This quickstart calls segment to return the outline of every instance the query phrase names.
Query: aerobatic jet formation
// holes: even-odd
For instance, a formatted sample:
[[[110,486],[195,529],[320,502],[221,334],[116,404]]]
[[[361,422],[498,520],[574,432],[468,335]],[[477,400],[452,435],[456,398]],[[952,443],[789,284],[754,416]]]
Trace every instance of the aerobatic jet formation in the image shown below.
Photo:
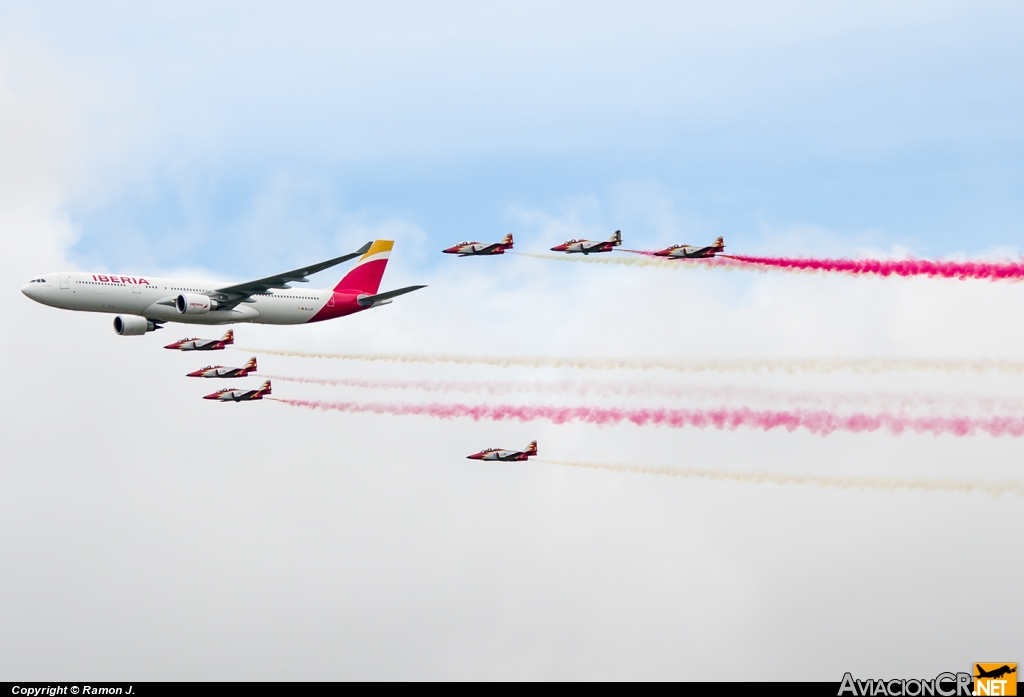
[[[537,445],[537,441],[532,441],[523,451],[508,450],[497,448],[489,448],[468,456],[467,459],[491,461],[527,461],[529,457],[538,455]]]
[[[380,293],[379,288],[394,242],[389,240],[376,240],[349,254],[298,269],[240,284],[216,283],[136,276],[119,276],[74,272],[55,273],[35,278],[22,288],[23,294],[39,303],[62,309],[115,314],[114,329],[118,335],[142,335],[160,328],[166,322],[211,325],[242,323],[289,325],[317,322],[345,316],[390,303],[396,297],[426,287],[415,285]],[[307,277],[360,256],[354,268],[332,289],[297,290],[289,284],[309,282]],[[188,340],[175,347],[184,350],[205,350],[197,347],[184,348]]]
[[[513,237],[511,233],[505,236],[502,241],[493,243],[463,242],[442,250],[445,254],[455,254],[459,256],[484,256],[504,254],[505,251],[513,248]]]
[[[167,345],[163,348],[168,349],[184,351],[200,351],[223,350],[229,345],[234,344],[234,331],[229,329],[221,338],[216,340],[212,339],[188,338],[177,341]]]
[[[262,384],[260,388],[253,390],[244,390],[229,388],[224,388],[213,393],[204,396],[203,399],[220,401],[225,402],[237,402],[263,400],[264,395],[271,395],[271,381],[267,380]]]
[[[608,240],[604,241],[579,240],[573,239],[551,248],[551,251],[556,251],[568,253],[580,253],[585,254],[605,252],[612,252],[615,246],[620,246],[622,243],[621,231],[617,230],[613,234]]]
[[[220,366],[209,366],[189,373],[185,376],[191,377],[210,378],[234,378],[245,377],[252,373],[257,372],[257,360],[255,356],[250,358],[246,365],[240,368]]]
[[[655,256],[672,258],[708,258],[713,257],[717,254],[724,252],[725,247],[723,237],[718,237],[712,245],[703,247],[692,246],[684,244],[680,245],[674,245],[662,250],[655,252]]]

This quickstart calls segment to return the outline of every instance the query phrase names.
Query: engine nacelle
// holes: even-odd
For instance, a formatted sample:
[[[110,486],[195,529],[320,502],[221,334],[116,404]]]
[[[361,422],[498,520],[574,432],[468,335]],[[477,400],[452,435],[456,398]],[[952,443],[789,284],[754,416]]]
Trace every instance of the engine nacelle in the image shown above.
[[[143,335],[148,332],[153,331],[160,328],[150,321],[143,317],[135,316],[116,316],[113,321],[114,330],[118,335],[129,336]]]
[[[188,315],[193,315],[206,314],[212,310],[217,310],[217,302],[207,295],[188,293],[178,294],[175,300],[175,308],[179,314]]]

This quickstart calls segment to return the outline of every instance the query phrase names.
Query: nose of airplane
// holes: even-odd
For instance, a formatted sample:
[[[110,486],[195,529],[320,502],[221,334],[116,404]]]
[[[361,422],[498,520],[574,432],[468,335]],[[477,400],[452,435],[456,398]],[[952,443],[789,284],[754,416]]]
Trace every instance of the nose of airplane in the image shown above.
[[[37,299],[37,288],[35,284],[30,283],[25,285],[21,288],[21,292],[28,297],[33,300]]]
[[[478,453],[468,456],[467,455],[467,459],[481,460],[482,456]]]

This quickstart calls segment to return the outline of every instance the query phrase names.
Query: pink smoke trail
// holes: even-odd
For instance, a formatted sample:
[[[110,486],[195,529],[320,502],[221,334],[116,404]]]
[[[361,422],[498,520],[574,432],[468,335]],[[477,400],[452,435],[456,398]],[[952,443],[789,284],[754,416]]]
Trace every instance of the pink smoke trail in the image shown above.
[[[743,263],[800,271],[819,271],[844,273],[857,275],[872,274],[883,276],[925,276],[964,280],[971,279],[1019,281],[1024,278],[1024,262],[959,262],[909,259],[905,260],[870,260],[760,257],[735,255],[722,255]]]
[[[490,395],[531,394],[572,395],[580,397],[659,397],[721,403],[731,401],[780,403],[822,408],[848,407],[903,410],[921,408],[963,411],[974,408],[990,412],[1003,411],[1024,412],[1024,398],[992,397],[967,394],[903,394],[892,392],[853,392],[799,391],[733,386],[725,387],[646,382],[524,381],[401,380],[354,378],[328,378],[270,375],[263,375],[269,380],[332,387],[377,390],[406,390],[443,393],[466,393]]]
[[[861,433],[884,430],[894,435],[910,432],[967,436],[983,433],[996,436],[1024,437],[1024,417],[909,416],[887,413],[842,415],[822,410],[757,410],[746,408],[689,409],[629,409],[582,407],[492,405],[330,402],[273,398],[277,401],[294,406],[350,413],[367,413],[403,416],[426,416],[443,419],[466,418],[495,421],[513,420],[523,422],[546,420],[556,424],[575,422],[606,426],[627,422],[639,426],[651,425],[678,428],[690,426],[702,429],[733,430],[744,426],[765,431],[784,429],[791,432],[800,429],[823,436],[838,432]]]

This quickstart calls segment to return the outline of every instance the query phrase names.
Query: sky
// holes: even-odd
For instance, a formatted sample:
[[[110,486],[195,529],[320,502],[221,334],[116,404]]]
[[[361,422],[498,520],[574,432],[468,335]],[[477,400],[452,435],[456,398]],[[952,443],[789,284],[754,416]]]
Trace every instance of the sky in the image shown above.
[[[1022,440],[1010,437],[639,426],[502,422],[314,411],[279,403],[209,404],[185,374],[207,360],[159,348],[195,330],[177,325],[144,337],[116,337],[108,316],[64,312],[32,303],[18,291],[29,278],[63,269],[245,281],[349,252],[375,237],[397,241],[382,288],[428,283],[428,288],[354,317],[303,327],[236,326],[237,346],[212,360],[237,365],[260,348],[260,374],[274,377],[275,397],[329,401],[689,408],[825,409],[925,416],[1020,414],[1021,285],[1001,282],[860,277],[552,260],[529,256],[571,237],[603,238],[620,228],[627,248],[708,243],[720,234],[735,254],[872,258],[1019,259],[1024,228],[1024,98],[1017,88],[1023,10],[1015,3],[477,3],[178,3],[146,7],[111,4],[5,3],[0,10],[0,303],[5,393],[0,430],[0,552],[11,570],[0,581],[0,677],[19,680],[408,679],[804,679],[919,677],[1020,656],[1018,585]],[[287,352],[517,359],[517,364],[362,361],[290,357]],[[461,240],[495,241],[512,231],[518,253],[492,259],[454,259],[438,251]],[[518,447],[539,440],[540,462],[492,466],[463,459],[482,447]],[[532,367],[540,358],[631,363],[626,368]],[[316,287],[333,286],[340,269],[314,276]],[[862,483],[931,482],[914,490]],[[966,492],[936,482],[971,483]]]

